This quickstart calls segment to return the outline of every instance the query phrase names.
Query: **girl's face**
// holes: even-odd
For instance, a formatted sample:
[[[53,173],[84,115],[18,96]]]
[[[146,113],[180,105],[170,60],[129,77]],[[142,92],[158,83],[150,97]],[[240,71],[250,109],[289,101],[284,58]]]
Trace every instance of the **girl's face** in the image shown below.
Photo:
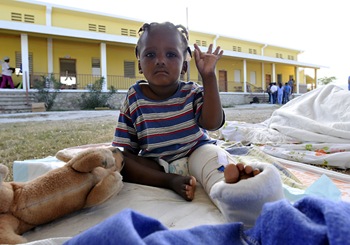
[[[176,84],[182,71],[185,74],[187,67],[184,55],[184,50],[185,48],[179,33],[175,30],[170,30],[161,26],[144,33],[139,47],[139,68],[143,73],[149,84],[155,86],[170,86]]]

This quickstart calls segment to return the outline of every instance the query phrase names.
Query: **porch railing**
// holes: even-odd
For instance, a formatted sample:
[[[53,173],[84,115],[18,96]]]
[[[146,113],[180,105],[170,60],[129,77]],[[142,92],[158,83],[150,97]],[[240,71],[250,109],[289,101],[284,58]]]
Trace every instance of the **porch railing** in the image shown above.
[[[227,91],[224,92],[244,92],[244,83],[242,82],[227,81]],[[248,82],[246,84],[247,89],[245,90],[249,93],[262,93],[264,92],[262,88],[262,87],[257,86]]]
[[[70,75],[55,73],[51,73],[56,82],[60,82],[60,89],[69,89],[88,90],[95,82],[101,78],[101,76],[94,75],[90,74],[80,74]],[[115,75],[108,75],[106,80],[107,82],[107,89],[109,89],[113,86],[116,90],[126,90],[133,84],[140,80],[144,79],[144,77],[127,77]],[[50,80],[50,75],[47,73],[34,73],[30,75],[30,87],[34,89],[35,82],[44,82],[44,87],[50,89],[54,88],[54,84]],[[244,92],[244,82],[239,82],[227,81],[227,92]],[[262,93],[264,92],[262,88],[249,83],[247,83],[247,93]],[[202,83],[199,81],[193,81],[195,82]]]
[[[60,83],[60,89],[72,89],[87,90],[93,84],[102,77],[90,74],[85,74],[65,75],[61,75],[58,73],[52,73],[51,75],[55,80],[55,81]],[[106,81],[107,79],[107,88],[110,89],[112,85],[116,89],[121,90],[125,90],[129,88],[133,84],[137,81],[143,79],[143,77],[137,77],[131,78],[122,76],[112,75],[108,75]],[[54,88],[54,84],[50,80],[50,74],[46,73],[34,73],[30,75],[30,87],[33,88],[36,82],[44,82],[43,86],[46,88]]]

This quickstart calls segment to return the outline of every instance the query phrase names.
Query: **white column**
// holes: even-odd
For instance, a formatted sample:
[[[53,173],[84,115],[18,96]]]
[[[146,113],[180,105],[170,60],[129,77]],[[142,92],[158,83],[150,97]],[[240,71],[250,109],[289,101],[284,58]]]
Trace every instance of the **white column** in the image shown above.
[[[247,91],[247,66],[246,59],[244,59],[243,62],[243,75],[244,85],[243,83],[244,88],[243,90],[245,94]]]
[[[52,38],[47,38],[47,47],[48,63],[48,73],[51,74],[53,73],[53,47]]]
[[[276,79],[275,81],[276,77],[275,64],[276,63],[272,63],[272,83],[276,83]]]
[[[295,67],[295,74],[296,80],[295,78],[296,88],[296,93],[299,94],[299,86],[300,82],[299,79],[300,81],[299,74],[299,67]]]
[[[51,26],[52,24],[51,18],[52,16],[52,6],[46,6],[46,26]]]
[[[317,79],[318,81],[317,74],[317,70],[315,67],[314,71],[314,75],[315,81],[314,79],[315,85],[314,89],[317,88]]]
[[[264,62],[262,62],[262,86],[263,91],[265,91],[267,87],[266,82],[265,78],[266,80],[264,69]],[[264,56],[264,49],[269,45],[265,44],[264,45],[261,49],[261,55]]]
[[[30,88],[29,73],[29,56],[28,39],[28,35],[26,34],[21,34],[21,51],[22,69],[22,79],[23,89],[25,90]]]
[[[101,61],[100,59],[101,71],[101,75],[104,79],[104,83],[102,89],[102,91],[106,91],[108,90],[107,71],[107,58],[106,43],[101,43],[100,45]]]
[[[262,62],[261,67],[262,67],[261,70],[262,75],[261,73],[261,78],[262,88],[264,92],[266,88],[265,74],[264,69],[264,62]]]

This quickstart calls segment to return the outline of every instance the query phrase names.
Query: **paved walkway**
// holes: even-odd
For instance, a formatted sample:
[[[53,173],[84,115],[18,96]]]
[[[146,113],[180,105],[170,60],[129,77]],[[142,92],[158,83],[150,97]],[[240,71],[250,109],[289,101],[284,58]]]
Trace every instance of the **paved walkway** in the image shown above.
[[[72,120],[85,118],[110,117],[114,117],[118,118],[119,110],[93,110],[89,111],[85,110],[80,110],[78,111],[56,111],[40,112],[22,113],[4,114],[0,114],[0,123],[10,123],[25,122],[29,121],[33,122],[38,121],[44,121],[67,120]]]
[[[43,121],[66,120],[72,120],[84,118],[110,117],[114,117],[117,119],[119,114],[119,110],[81,110],[77,111],[59,111],[37,112],[24,113],[4,114],[0,114],[0,123],[11,123],[31,121]],[[248,104],[244,105],[237,105],[231,108],[225,108],[225,110],[245,109],[262,108],[278,107],[277,105],[265,104]]]

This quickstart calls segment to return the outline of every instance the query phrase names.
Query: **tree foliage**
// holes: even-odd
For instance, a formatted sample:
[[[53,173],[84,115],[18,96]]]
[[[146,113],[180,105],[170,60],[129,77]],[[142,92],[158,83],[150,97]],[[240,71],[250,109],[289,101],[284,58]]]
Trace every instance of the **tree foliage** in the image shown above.
[[[335,79],[336,81],[336,77],[332,76],[330,77],[326,77],[320,78],[318,79],[318,83],[322,85],[326,85],[333,82]]]

